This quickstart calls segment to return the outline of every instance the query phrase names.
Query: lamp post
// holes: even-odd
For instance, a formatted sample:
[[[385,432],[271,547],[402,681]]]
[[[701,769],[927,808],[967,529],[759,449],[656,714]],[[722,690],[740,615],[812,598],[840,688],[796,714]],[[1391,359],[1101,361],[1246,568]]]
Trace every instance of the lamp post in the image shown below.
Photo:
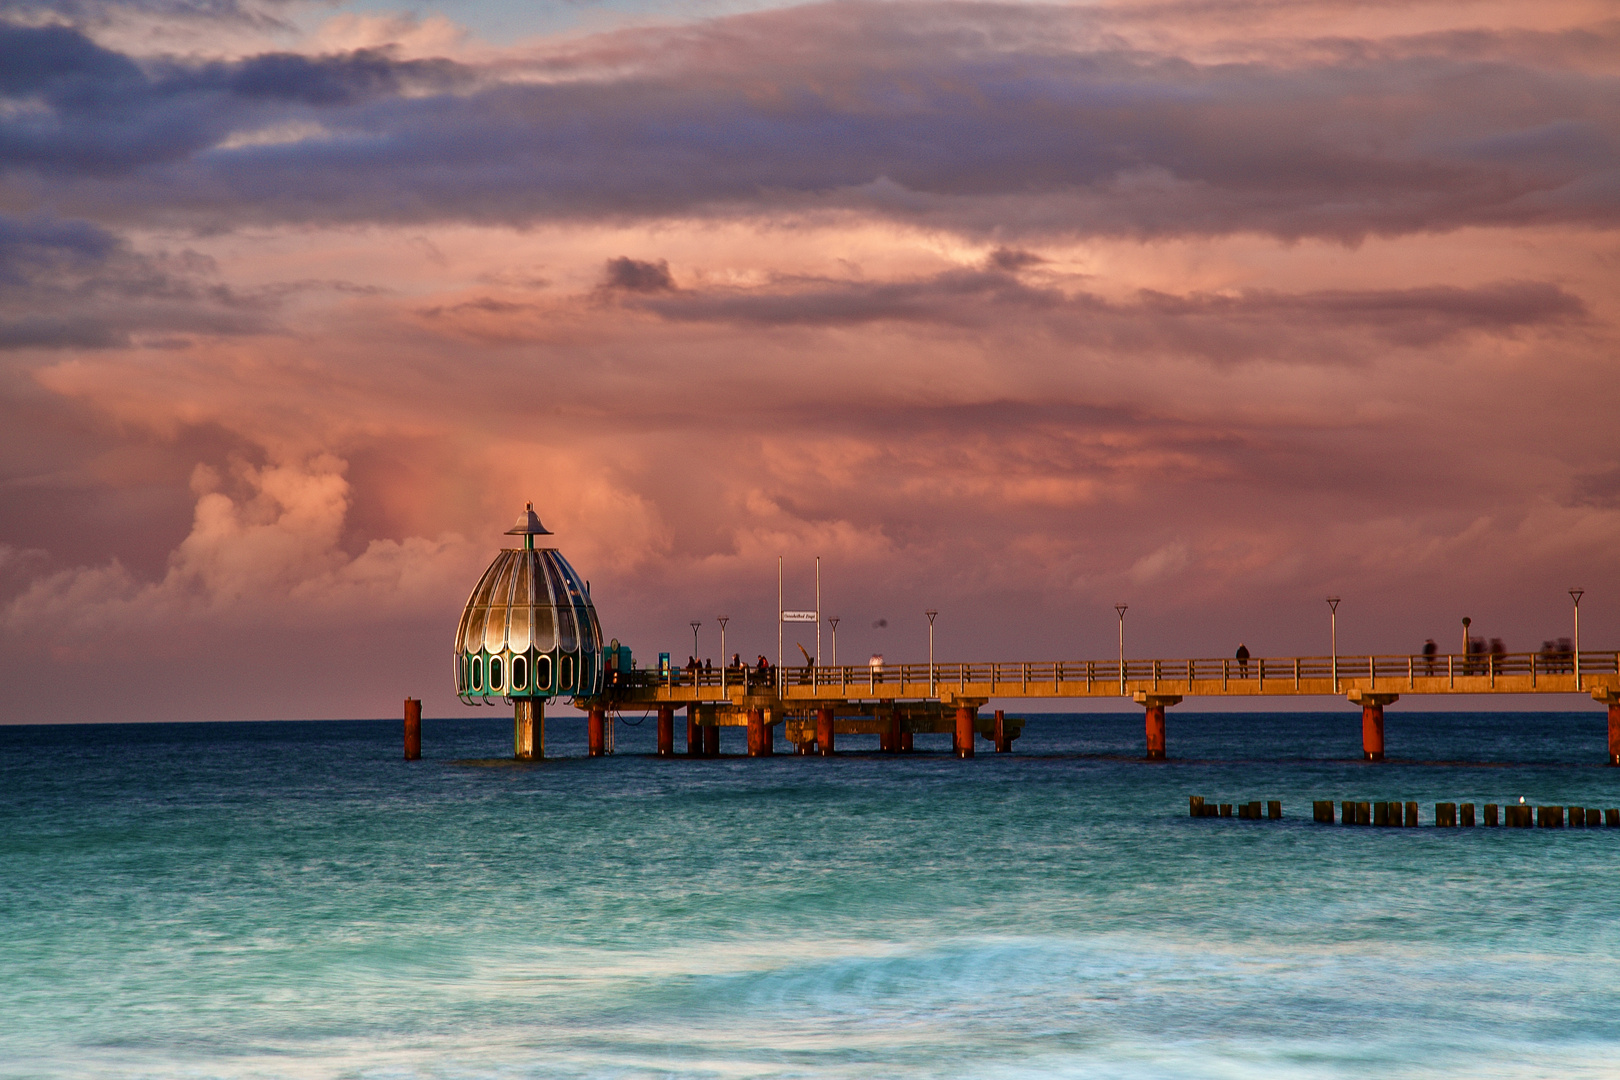
[[[1338,692],[1339,688],[1337,671],[1336,634],[1336,610],[1342,598],[1336,596],[1330,596],[1325,599],[1330,607],[1330,652],[1332,675],[1332,687],[1334,694]]]
[[[1580,666],[1579,604],[1585,589],[1578,587],[1571,587],[1568,591],[1574,603],[1574,662],[1576,691],[1582,690],[1582,682]]]
[[[1124,696],[1126,692],[1126,670],[1124,660],[1123,637],[1123,617],[1129,605],[1122,603],[1116,603],[1115,607],[1119,620],[1119,653],[1118,670],[1120,695]]]
[[[841,618],[836,616],[826,618],[831,627],[832,665],[835,669],[838,665],[836,642],[836,628]]]
[[[934,636],[934,624],[938,611],[934,609],[929,609],[925,611],[929,623],[929,661],[930,695],[935,696]]]
[[[717,621],[720,627],[720,643],[721,663],[720,687],[722,696],[725,696],[727,661],[725,654],[725,629],[730,617],[722,617],[716,616]]]

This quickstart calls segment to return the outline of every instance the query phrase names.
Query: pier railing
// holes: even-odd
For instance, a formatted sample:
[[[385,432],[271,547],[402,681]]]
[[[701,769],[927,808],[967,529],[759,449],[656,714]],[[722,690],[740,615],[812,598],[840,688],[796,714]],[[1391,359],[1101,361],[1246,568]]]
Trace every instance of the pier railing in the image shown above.
[[[1020,696],[1043,697],[1103,696],[1150,692],[1210,695],[1343,693],[1352,690],[1395,693],[1568,692],[1620,684],[1620,651],[1582,651],[1578,658],[1571,651],[1545,651],[1520,653],[1416,654],[1227,658],[1095,660],[818,666],[808,665],[779,668],[738,667],[616,673],[611,684],[627,691],[655,692],[685,688],[690,696],[708,697],[776,693],[784,697],[868,697]]]

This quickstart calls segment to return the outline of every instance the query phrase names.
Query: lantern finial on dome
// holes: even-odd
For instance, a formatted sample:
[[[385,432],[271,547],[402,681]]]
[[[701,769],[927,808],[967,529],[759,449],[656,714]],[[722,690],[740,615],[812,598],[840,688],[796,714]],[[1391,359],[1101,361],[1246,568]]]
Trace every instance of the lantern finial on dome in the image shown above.
[[[506,531],[506,535],[522,535],[526,537],[525,547],[532,549],[533,544],[532,537],[538,535],[553,535],[550,531],[545,528],[534,511],[532,502],[527,502],[525,509],[514,526]]]

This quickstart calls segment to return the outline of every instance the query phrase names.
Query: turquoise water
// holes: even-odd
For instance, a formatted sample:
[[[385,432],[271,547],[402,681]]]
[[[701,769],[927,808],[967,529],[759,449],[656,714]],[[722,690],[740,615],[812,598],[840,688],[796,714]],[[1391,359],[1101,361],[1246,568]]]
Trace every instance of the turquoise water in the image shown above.
[[[1416,714],[1389,712],[1390,764],[1359,764],[1359,713],[1170,715],[1170,763],[1141,763],[1139,715],[1037,718],[1013,755],[883,757],[855,737],[838,759],[653,760],[651,724],[621,727],[617,757],[583,759],[583,724],[571,717],[547,725],[553,763],[495,768],[455,763],[510,752],[509,718],[425,721],[423,762],[399,761],[399,722],[0,728],[0,1077],[1592,1077],[1620,1073],[1620,830],[1356,829],[1310,823],[1311,799],[1419,800],[1427,824],[1437,800],[1620,805],[1620,770],[1603,768],[1604,714]],[[1283,823],[1189,819],[1185,797],[1283,800]],[[725,731],[725,751],[741,750],[741,731]]]

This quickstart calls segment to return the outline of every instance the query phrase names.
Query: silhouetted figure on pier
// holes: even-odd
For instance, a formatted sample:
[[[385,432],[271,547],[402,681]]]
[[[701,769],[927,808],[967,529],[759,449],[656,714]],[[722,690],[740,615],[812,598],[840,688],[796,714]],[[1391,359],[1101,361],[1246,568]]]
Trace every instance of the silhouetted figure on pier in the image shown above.
[[[1250,653],[1245,644],[1241,643],[1236,650],[1235,657],[1239,665],[1240,677],[1247,677],[1248,662],[1250,658]]]
[[[1437,654],[1437,646],[1435,640],[1431,638],[1426,640],[1422,650],[1422,653],[1425,659],[1425,670],[1426,674],[1431,676],[1434,674],[1435,662],[1435,658]]]

